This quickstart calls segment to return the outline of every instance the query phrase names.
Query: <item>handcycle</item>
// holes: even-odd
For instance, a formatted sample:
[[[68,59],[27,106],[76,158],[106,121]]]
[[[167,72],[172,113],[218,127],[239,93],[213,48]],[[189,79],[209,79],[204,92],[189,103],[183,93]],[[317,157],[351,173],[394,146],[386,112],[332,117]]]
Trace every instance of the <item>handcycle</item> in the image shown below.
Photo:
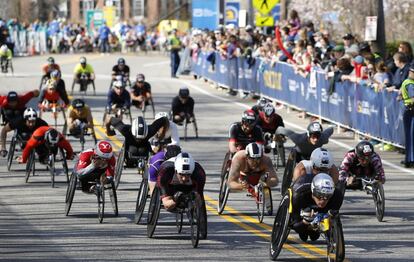
[[[50,101],[44,100],[39,107],[39,118],[41,118],[44,111],[45,112],[52,112],[52,113],[54,120],[54,125],[56,129],[58,125],[58,124],[57,117],[58,119],[58,114],[61,112],[63,116],[64,122],[63,126],[67,125],[67,123],[65,111],[64,107],[60,105],[57,101]]]
[[[369,177],[363,178],[356,177],[354,176],[356,180],[360,180],[362,186],[361,190],[366,192],[368,195],[372,195],[374,201],[376,214],[376,217],[379,222],[382,222],[384,216],[385,210],[385,195],[383,185],[379,180],[374,177],[373,178]]]
[[[335,210],[330,210],[326,213],[316,213],[313,220],[310,225],[314,231],[318,232],[325,238],[327,246],[327,261],[343,261],[345,258],[345,248],[343,232],[339,212]],[[287,240],[290,230],[292,227],[292,195],[292,189],[288,188],[280,203],[275,217],[271,235],[270,248],[270,258],[274,261],[276,261],[282,249],[283,245]]]
[[[65,153],[63,149],[56,147],[48,149],[48,153],[45,162],[48,170],[51,177],[51,186],[54,187],[55,183],[55,177],[57,172],[56,169],[56,162],[62,162],[63,171],[66,176],[66,181],[69,182],[68,170],[68,166]],[[28,183],[30,175],[35,176],[36,158],[36,150],[31,150],[28,160],[26,164],[26,169],[25,182]],[[58,155],[59,152],[59,157]]]
[[[248,192],[249,192],[248,196],[250,196],[255,199],[257,211],[257,215],[259,223],[262,223],[265,215],[271,216],[273,213],[273,204],[271,191],[270,187],[264,185],[262,182],[266,180],[268,175],[266,174],[261,176],[260,180],[257,185],[253,185],[249,184]],[[222,214],[224,210],[228,197],[230,191],[227,184],[229,173],[229,169],[226,169],[225,173],[221,176],[220,185],[219,199],[218,204],[218,214]],[[247,181],[247,176],[240,176],[240,180]]]
[[[97,140],[95,132],[93,129],[93,126],[92,128],[88,128],[86,123],[79,120],[79,124],[77,125],[77,129],[78,129],[76,133],[70,133],[67,132],[67,128],[68,128],[66,124],[65,125],[62,133],[66,135],[67,136],[72,136],[76,138],[79,138],[81,146],[81,151],[83,151],[85,147],[86,139],[87,136],[91,136],[93,139],[95,145],[97,142]],[[89,132],[89,129],[92,129],[92,132]]]
[[[183,225],[183,219],[185,213],[189,221],[192,247],[197,248],[200,239],[205,239],[207,236],[207,215],[204,201],[198,195],[196,192],[191,191],[187,193],[179,192],[175,193],[174,200],[178,205],[171,212],[176,214],[176,225],[178,233],[181,233]],[[147,236],[152,239],[157,224],[161,208],[160,189],[156,186],[153,191],[151,197],[148,211],[147,228]]]
[[[130,108],[119,106],[121,107],[110,108],[106,108],[105,112],[104,113],[102,123],[102,127],[104,127],[106,120],[108,115],[114,114],[115,117],[120,119],[122,120],[124,115],[128,116],[129,120],[130,120],[130,124],[132,124],[132,115],[130,109]]]
[[[9,149],[7,157],[7,170],[9,171],[11,170],[11,166],[15,158],[14,157],[15,152],[17,151],[16,146],[17,145],[19,145],[21,151],[23,150],[27,141],[18,133],[17,129],[15,129],[11,141],[9,145]]]
[[[6,57],[1,56],[0,60],[0,64],[2,71],[2,73],[6,74],[8,73],[8,69],[10,69],[12,74],[13,75],[14,75],[14,71],[13,64],[11,59],[7,59]]]
[[[95,84],[94,80],[90,79],[88,75],[89,74],[81,73],[78,82],[79,83],[80,87],[80,92],[84,92],[84,95],[86,95],[87,89],[89,84],[92,84],[93,92],[94,95],[96,95],[96,91]],[[75,85],[77,82],[74,78],[71,89],[71,95],[73,95]]]
[[[118,206],[117,195],[115,187],[113,180],[106,184],[102,184],[100,177],[94,180],[87,183],[91,185],[94,185],[95,189],[91,194],[95,194],[97,198],[98,210],[98,219],[99,223],[103,222],[105,206],[105,191],[109,190],[110,199],[114,213],[117,218],[118,214]],[[73,171],[70,177],[70,181],[67,188],[65,203],[65,215],[68,216],[71,208],[76,190],[80,189],[80,181],[75,171]]]

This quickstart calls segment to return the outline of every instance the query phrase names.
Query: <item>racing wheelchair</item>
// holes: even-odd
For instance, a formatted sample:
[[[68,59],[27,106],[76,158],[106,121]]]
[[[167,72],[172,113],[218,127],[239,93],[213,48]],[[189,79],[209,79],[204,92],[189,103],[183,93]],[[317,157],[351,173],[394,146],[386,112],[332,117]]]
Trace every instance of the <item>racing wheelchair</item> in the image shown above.
[[[45,162],[47,168],[51,177],[51,183],[52,189],[55,185],[55,177],[58,173],[56,167],[56,162],[62,162],[63,171],[66,176],[66,181],[69,182],[68,170],[68,166],[65,153],[63,149],[57,147],[53,147],[49,149],[45,147],[48,152]],[[28,160],[26,164],[26,169],[25,182],[28,183],[30,175],[34,176],[35,174],[36,150],[31,150]]]
[[[334,210],[330,210],[326,213],[315,213],[313,220],[310,224],[313,230],[320,233],[325,238],[327,247],[327,259],[329,262],[338,261],[343,261],[345,258],[345,248],[343,232],[339,212]],[[288,188],[280,203],[275,217],[271,235],[270,248],[270,259],[276,261],[282,249],[284,244],[287,240],[292,224],[291,218],[292,210],[292,192],[291,188]]]
[[[54,121],[54,127],[57,128],[58,124],[58,116],[60,112],[62,113],[64,121],[63,126],[67,125],[66,115],[65,110],[63,106],[57,102],[52,102],[45,100],[44,100],[39,108],[39,118],[42,118],[42,114],[45,112],[52,112],[53,117]]]
[[[90,80],[88,74],[82,73],[79,78],[78,83],[80,87],[80,92],[83,92],[85,96],[86,95],[89,83],[90,84],[92,84],[93,91],[93,95],[96,95],[96,91],[95,84],[94,80]],[[71,95],[73,95],[75,84],[78,82],[74,79],[72,83],[71,90]]]
[[[104,113],[102,123],[102,127],[104,127],[107,117],[112,114],[115,115],[113,116],[122,120],[124,115],[126,115],[129,119],[131,125],[132,123],[132,115],[130,109],[131,108],[121,107],[116,107],[112,109],[106,108]]]
[[[174,196],[174,200],[177,204],[176,208],[169,212],[175,213],[176,217],[176,225],[178,233],[182,233],[184,213],[187,217],[189,222],[192,247],[197,248],[200,239],[206,239],[207,235],[207,215],[204,201],[200,198],[196,192],[191,191],[187,193],[177,192]],[[152,239],[157,224],[161,208],[160,189],[156,186],[153,191],[151,197],[148,211],[147,228],[147,236]]]
[[[88,132],[90,128],[86,127],[87,123],[80,121],[76,129],[76,132],[71,133],[71,132],[67,130],[68,128],[67,124],[64,125],[63,131],[62,133],[66,136],[72,136],[79,139],[81,146],[81,151],[83,151],[85,147],[86,139],[86,137],[90,136],[93,140],[95,145],[97,142],[97,140],[95,131],[92,128],[92,132]]]
[[[105,206],[105,191],[109,191],[110,200],[112,205],[113,210],[116,217],[118,216],[118,204],[116,191],[115,186],[113,180],[106,184],[101,183],[101,180],[97,178],[96,180],[88,183],[90,185],[94,185],[94,192],[88,192],[96,195],[97,199],[98,215],[98,219],[99,223],[103,222]],[[75,191],[81,189],[80,185],[81,183],[75,171],[71,174],[66,193],[65,204],[65,215],[68,216],[74,199]]]
[[[2,56],[0,59],[0,64],[2,71],[2,73],[6,74],[8,73],[8,69],[10,69],[10,70],[13,76],[14,74],[14,70],[12,60]]]
[[[253,185],[249,185],[248,193],[250,192],[248,195],[255,199],[257,211],[257,215],[259,223],[262,223],[265,215],[271,216],[273,213],[273,205],[271,189],[269,187],[265,186],[260,182],[255,186]],[[217,210],[219,215],[223,213],[228,197],[230,191],[227,184],[231,163],[231,154],[232,153],[228,152],[225,157],[222,169],[220,180],[220,187],[218,203]],[[267,174],[263,174],[260,180],[264,182],[267,178]],[[247,178],[244,176],[240,178],[246,180]]]
[[[12,137],[11,141],[9,145],[9,149],[7,157],[7,170],[9,171],[11,170],[11,166],[15,157],[14,155],[16,151],[22,151],[23,150],[25,146],[27,141],[16,131],[18,130],[14,130],[14,133]],[[18,150],[16,148],[17,144],[18,145],[20,149]]]

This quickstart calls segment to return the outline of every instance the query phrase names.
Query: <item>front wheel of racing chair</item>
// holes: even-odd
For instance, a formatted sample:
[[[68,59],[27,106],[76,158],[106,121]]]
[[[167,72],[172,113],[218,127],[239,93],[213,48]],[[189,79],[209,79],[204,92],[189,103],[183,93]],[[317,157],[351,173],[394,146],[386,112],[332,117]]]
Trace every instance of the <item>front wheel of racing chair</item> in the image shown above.
[[[7,170],[10,171],[14,156],[15,152],[16,145],[17,141],[17,130],[15,130],[14,135],[13,133],[12,139],[9,146],[9,149],[7,157]]]
[[[195,138],[198,138],[198,129],[196,119],[194,115],[193,117],[193,121],[190,122],[188,118],[187,117],[184,121],[184,140],[187,140],[188,134],[188,124],[193,123],[194,132],[195,134]]]
[[[26,169],[25,182],[28,183],[29,178],[30,174],[35,175],[35,154],[36,156],[35,150],[33,150],[31,151],[26,164]]]
[[[329,230],[325,233],[327,245],[327,257],[329,262],[334,262],[343,261],[345,258],[345,246],[343,233],[342,224],[340,220],[339,214],[338,214],[330,219],[330,225]]]
[[[135,214],[134,221],[138,225],[140,221],[144,212],[146,203],[147,201],[149,188],[148,185],[148,170],[146,167],[145,170],[142,176],[142,178],[140,186],[138,193],[136,204]]]
[[[257,197],[256,202],[257,200],[257,214],[259,223],[262,223],[265,215],[271,216],[273,213],[272,193],[270,188],[266,186],[263,186],[263,184],[258,184],[258,188]]]
[[[65,209],[65,216],[68,216],[73,202],[74,196],[76,190],[77,182],[78,184],[78,179],[76,173],[73,172],[70,177],[66,193],[66,197],[65,204],[66,202]]]

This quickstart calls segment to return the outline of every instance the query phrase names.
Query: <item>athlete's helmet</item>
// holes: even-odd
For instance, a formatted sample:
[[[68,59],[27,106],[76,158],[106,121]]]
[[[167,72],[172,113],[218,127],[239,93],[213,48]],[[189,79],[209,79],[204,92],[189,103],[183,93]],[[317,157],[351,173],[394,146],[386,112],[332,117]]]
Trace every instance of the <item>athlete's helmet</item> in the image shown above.
[[[36,120],[38,116],[37,111],[35,109],[31,108],[27,108],[27,110],[26,108],[23,115],[25,120]]]
[[[158,112],[155,116],[155,120],[156,120],[163,117],[169,118],[169,114],[166,112]]]
[[[169,145],[166,147],[165,158],[167,160],[171,158],[175,157],[179,154],[181,153],[181,147],[177,145]]]
[[[332,156],[329,151],[323,148],[316,148],[312,153],[310,157],[310,161],[311,161],[314,168],[318,168],[319,169],[323,168],[324,169],[330,169],[333,165],[333,160]]]
[[[52,128],[49,128],[44,135],[44,139],[46,140],[47,144],[52,146],[56,145],[59,141],[59,134],[57,130]]]
[[[0,48],[0,51],[4,53],[7,52],[8,48],[7,45],[3,44]]]
[[[355,152],[358,158],[367,158],[371,157],[374,152],[374,148],[370,142],[364,140],[364,141],[359,142],[355,148]]]
[[[147,124],[145,120],[142,116],[140,116],[133,120],[131,128],[131,131],[135,138],[139,139],[143,139],[147,136],[148,132],[148,128]]]
[[[14,91],[10,91],[7,96],[7,102],[9,103],[11,102],[18,101],[18,94]]]
[[[257,101],[257,107],[258,105],[261,109],[262,108],[268,103],[268,99],[264,98],[266,97],[262,97],[258,100]]]
[[[179,96],[183,98],[185,98],[189,97],[190,93],[188,88],[187,87],[184,87],[180,88],[179,92]]]
[[[261,144],[255,143],[251,143],[247,145],[245,150],[246,152],[247,157],[254,159],[257,159],[262,157],[263,155],[263,148]]]
[[[125,59],[123,58],[119,58],[117,62],[119,66],[120,65],[122,65],[120,64],[125,65]]]
[[[113,86],[116,88],[122,88],[124,85],[122,81],[114,81]]]
[[[85,106],[85,102],[81,99],[74,99],[71,104],[72,104],[72,107],[78,109],[80,109],[84,107]]]
[[[53,77],[55,79],[60,77],[61,75],[60,71],[58,70],[53,70],[50,75],[52,79]]]
[[[256,120],[256,116],[253,110],[247,110],[243,112],[242,117],[242,123],[248,123],[246,124],[251,125],[255,124]]]
[[[174,162],[175,170],[178,174],[184,174],[188,175],[192,174],[195,168],[195,162],[191,155],[189,153],[183,152],[179,154],[178,154]]]
[[[112,146],[109,142],[102,140],[104,141],[99,141],[96,145],[95,149],[94,150],[95,155],[101,158],[108,159],[110,159],[113,155],[113,151]]]
[[[318,122],[313,122],[309,124],[307,128],[307,133],[308,137],[309,137],[314,134],[320,136],[323,130],[322,125]]]
[[[145,77],[144,74],[140,73],[138,75],[137,73],[136,80],[138,82],[144,82],[145,81]]]
[[[267,117],[269,117],[275,113],[275,109],[271,103],[267,103],[263,108],[262,110]]]
[[[85,57],[81,57],[80,60],[80,64],[86,64],[87,61]]]
[[[335,186],[335,185],[332,179],[328,174],[324,173],[320,173],[313,178],[311,185],[311,190],[313,195],[318,198],[324,197],[329,198],[334,194]]]
[[[49,65],[50,64],[54,64],[55,62],[54,58],[52,57],[50,57],[47,59]]]

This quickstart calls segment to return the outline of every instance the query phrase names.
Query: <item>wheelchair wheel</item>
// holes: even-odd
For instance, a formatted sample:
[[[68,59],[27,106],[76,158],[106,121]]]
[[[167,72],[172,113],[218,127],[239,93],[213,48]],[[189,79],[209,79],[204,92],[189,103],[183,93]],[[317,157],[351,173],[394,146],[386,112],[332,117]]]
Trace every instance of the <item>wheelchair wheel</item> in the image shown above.
[[[182,230],[183,222],[183,213],[181,212],[177,212],[176,215],[176,224],[178,233],[180,234]]]
[[[70,95],[73,95],[75,83],[75,80],[73,80],[71,88],[71,92]]]
[[[92,84],[93,91],[94,97],[96,94],[96,92],[95,83],[93,79]],[[86,90],[85,89],[85,91],[86,91]]]
[[[51,184],[52,188],[54,188],[55,182],[55,173],[56,171],[55,166],[56,156],[54,154],[50,154],[52,155],[49,155],[48,167],[50,175],[51,175]]]
[[[293,171],[295,167],[296,161],[296,150],[292,149],[288,157],[288,158],[284,172],[281,188],[281,194],[284,195],[290,186],[292,182],[293,175]]]
[[[220,184],[219,198],[218,205],[218,214],[222,214],[222,213],[224,210],[228,197],[229,193],[229,189],[227,183],[229,172],[230,171],[226,171],[226,173],[221,177]]]
[[[161,206],[160,193],[158,187],[155,187],[151,196],[151,198],[148,212],[147,227],[147,237],[152,238],[153,235],[156,227],[160,211]]]
[[[77,177],[75,173],[72,173],[70,179],[67,189],[66,196],[65,204],[66,202],[65,209],[65,215],[68,216],[70,210],[72,205],[75,192],[77,183]]]
[[[107,189],[109,190],[109,194],[111,203],[114,213],[114,214],[117,218],[118,214],[118,206],[117,195],[115,187],[114,182],[112,181]]]
[[[195,138],[198,138],[198,128],[197,123],[195,118],[194,116],[193,126],[195,134]]]
[[[104,216],[105,200],[105,193],[104,186],[100,184],[97,184],[96,186],[96,190],[98,206],[98,219],[99,223],[102,223],[103,221]]]
[[[197,248],[200,236],[200,215],[201,205],[202,207],[201,201],[196,200],[189,202],[193,204],[191,204],[189,210],[189,219],[191,235],[191,240],[193,248]]]
[[[380,183],[379,182],[376,186],[376,191],[375,189],[372,193],[375,205],[377,221],[382,222],[384,216],[385,208],[385,197],[383,185]]]
[[[28,183],[29,178],[30,174],[34,175],[35,171],[35,152],[36,151],[32,150],[29,156],[26,166],[26,171],[25,182]]]
[[[205,202],[206,201],[202,200],[202,206],[200,212],[200,239],[206,239],[207,237],[208,227],[207,212]]]
[[[188,126],[188,122],[186,118],[184,121],[184,138],[185,142],[187,140]]]
[[[115,168],[115,189],[117,189],[119,185],[121,176],[123,171],[124,166],[125,152],[125,143],[122,147],[117,160]]]
[[[153,118],[155,118],[155,108],[154,103],[152,97],[150,99],[151,109],[152,107]]]
[[[147,199],[148,191],[148,180],[147,178],[143,178],[139,189],[136,203],[135,216],[134,222],[138,225],[140,221],[144,212]]]
[[[14,155],[15,151],[16,143],[16,138],[17,137],[13,136],[11,141],[10,143],[9,150],[7,158],[7,170],[10,171],[13,160]]]
[[[277,142],[276,144],[276,148],[273,149],[273,153],[275,162],[275,166],[277,170],[278,168],[279,167],[285,167],[286,165],[285,148],[283,143],[281,142]]]
[[[280,203],[275,217],[271,235],[270,250],[270,258],[274,261],[276,260],[288,236],[290,230],[289,226],[290,218],[289,208],[290,202],[290,194],[285,194]]]
[[[69,171],[67,162],[66,157],[66,155],[62,148],[59,148],[60,153],[62,160],[62,165],[63,171],[66,177],[67,181],[68,183],[69,181]]]
[[[327,233],[327,257],[329,262],[333,262],[342,261],[345,259],[345,247],[343,233],[342,226],[339,215],[337,215],[331,220],[332,224],[330,229]]]
[[[263,185],[259,183],[258,187],[257,198],[256,197],[257,209],[257,214],[259,223],[262,223],[263,221],[265,210],[266,197],[264,191]]]
[[[230,168],[230,164],[229,161],[231,161],[231,153],[229,152],[227,152],[224,158],[221,170],[221,175],[223,176],[225,174],[226,170]]]
[[[273,214],[273,202],[271,188],[267,187],[263,187],[263,191],[265,196],[265,203],[266,215],[268,216],[272,216]]]
[[[9,65],[12,75],[14,75],[14,70],[13,66],[12,61],[9,61]]]

